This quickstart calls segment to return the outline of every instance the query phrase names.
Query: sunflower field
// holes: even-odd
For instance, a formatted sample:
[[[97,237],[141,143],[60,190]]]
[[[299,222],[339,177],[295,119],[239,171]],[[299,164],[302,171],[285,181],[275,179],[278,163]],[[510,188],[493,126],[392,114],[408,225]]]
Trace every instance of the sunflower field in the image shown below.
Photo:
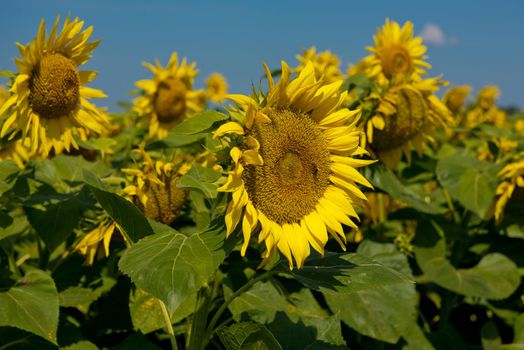
[[[254,84],[249,95],[229,93],[225,76],[215,73],[203,80],[196,64],[173,52],[168,62],[144,63],[150,79],[136,81],[131,99],[115,114],[102,107],[105,94],[95,86],[98,72],[82,69],[101,41],[92,39],[94,28],[77,17],[58,18],[49,26],[42,20],[31,43],[17,43],[16,71],[0,71],[9,82],[0,89],[0,349],[51,349],[84,350],[107,349],[270,349],[412,349],[524,349],[524,175],[524,113],[497,106],[498,87],[488,85],[469,97],[472,87],[454,85],[441,76],[427,77],[430,66],[422,39],[414,35],[413,24],[387,20],[369,40],[368,55],[343,72],[339,58],[330,51],[317,52],[314,47],[297,54],[295,63],[282,61],[278,68],[260,64],[260,84]],[[206,89],[195,89],[197,80],[205,82]]]

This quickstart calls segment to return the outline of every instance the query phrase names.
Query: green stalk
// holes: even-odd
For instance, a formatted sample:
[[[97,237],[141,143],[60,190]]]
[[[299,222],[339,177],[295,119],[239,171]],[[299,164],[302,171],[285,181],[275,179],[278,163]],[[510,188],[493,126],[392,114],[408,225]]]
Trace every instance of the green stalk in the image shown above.
[[[213,286],[204,286],[198,291],[195,309],[189,332],[187,347],[190,350],[202,350],[206,344],[204,335],[206,330],[207,319],[209,313],[209,309],[213,296],[214,289]]]

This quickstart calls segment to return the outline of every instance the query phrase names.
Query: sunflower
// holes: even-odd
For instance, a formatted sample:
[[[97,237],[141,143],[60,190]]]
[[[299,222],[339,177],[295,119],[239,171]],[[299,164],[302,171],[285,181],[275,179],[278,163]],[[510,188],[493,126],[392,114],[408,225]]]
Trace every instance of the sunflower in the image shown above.
[[[508,201],[509,201],[517,187],[524,188],[524,154],[521,154],[519,160],[507,165],[499,172],[498,177],[503,179],[497,188],[496,193],[499,196],[495,206],[495,217],[497,222],[500,222],[503,216],[504,210]]]
[[[206,83],[207,91],[206,89],[206,94],[209,99],[214,102],[221,102],[225,98],[228,89],[228,85],[225,79],[221,74],[217,73],[213,73],[207,78]]]
[[[305,67],[308,62],[312,62],[315,70],[315,75],[317,80],[324,76],[323,83],[330,83],[342,79],[342,74],[340,70],[340,60],[336,55],[327,50],[322,52],[316,53],[316,47],[312,47],[309,49],[303,49],[303,55],[296,55],[297,60],[299,61],[299,65],[294,69],[298,75]]]
[[[245,254],[251,236],[260,224],[258,242],[265,241],[266,249],[262,256],[267,259],[278,250],[289,260],[289,267],[293,269],[293,258],[299,269],[310,254],[310,246],[323,255],[329,232],[344,249],[345,236],[342,224],[357,229],[353,220],[359,219],[354,207],[355,201],[367,199],[356,184],[373,187],[355,168],[367,165],[374,161],[352,158],[367,152],[359,146],[360,131],[355,127],[361,111],[351,111],[340,106],[348,92],[340,93],[341,80],[328,84],[316,78],[313,63],[309,62],[295,79],[290,79],[290,67],[282,61],[282,75],[276,86],[267,65],[265,67],[269,90],[266,96],[229,95],[228,97],[238,105],[243,121],[225,123],[216,130],[215,137],[222,137],[227,134],[232,143],[240,134],[242,141],[230,151],[234,166],[226,182],[218,191],[233,193],[225,217],[227,235],[231,234],[240,222],[244,239],[241,254]]]
[[[4,143],[5,140],[0,140],[0,161],[5,160],[13,160],[17,165],[21,169],[23,169],[26,163],[29,161],[31,153],[28,150],[23,141],[19,139],[14,141],[7,141]],[[27,144],[27,139],[25,143]]]
[[[84,86],[96,77],[96,72],[77,70],[88,61],[92,52],[98,46],[99,41],[88,42],[93,30],[93,26],[81,31],[85,23],[76,18],[72,21],[67,17],[59,34],[58,32],[59,18],[58,16],[50,34],[46,36],[44,19],[41,22],[36,39],[26,45],[17,44],[22,57],[15,59],[19,72],[10,90],[11,95],[0,109],[0,115],[7,111],[9,115],[0,132],[0,138],[12,127],[23,132],[23,138],[30,138],[31,150],[46,155],[53,149],[56,155],[64,150],[69,151],[71,147],[79,149],[75,137],[80,136],[83,131],[90,130],[100,134],[107,122],[106,117],[87,99],[107,97],[101,91]]]
[[[447,90],[443,98],[443,102],[448,108],[452,113],[456,114],[460,112],[464,107],[465,101],[471,90],[471,87],[467,85],[458,86],[451,88]]]
[[[377,34],[374,37],[374,46],[365,48],[372,53],[363,59],[364,62],[357,67],[366,69],[367,75],[375,79],[382,84],[390,81],[399,82],[407,80],[420,80],[422,75],[426,74],[425,69],[431,68],[431,65],[424,61],[428,56],[425,56],[426,48],[422,43],[422,39],[413,35],[414,28],[412,23],[408,21],[401,27],[397,22],[386,19],[386,23],[382,28],[377,30]]]
[[[387,90],[384,95],[379,97],[378,105],[373,116],[365,122],[366,141],[369,146],[388,167],[395,168],[404,154],[409,162],[411,158],[411,146],[421,155],[427,141],[433,142],[432,135],[436,129],[441,128],[445,129],[453,123],[452,116],[447,108],[434,93],[445,83],[434,77],[409,84],[398,85]]]
[[[115,232],[121,232],[116,223],[115,223],[109,218],[105,218],[99,225],[84,236],[75,246],[74,250],[85,256],[87,265],[92,265],[98,251],[100,255],[105,254],[105,258],[109,256],[109,248],[110,242]],[[103,244],[103,251],[99,249],[101,241]],[[125,240],[125,236],[123,236]]]
[[[188,64],[185,57],[179,65],[177,52],[173,52],[166,67],[164,69],[157,59],[156,66],[146,62],[143,65],[152,71],[154,77],[151,79],[138,81],[134,84],[141,90],[141,95],[134,100],[134,110],[141,116],[147,118],[150,137],[166,138],[169,130],[194,114],[204,109],[205,105],[205,92],[202,90],[193,90],[194,79],[198,74],[198,70],[195,69],[196,63]]]
[[[500,94],[499,89],[495,86],[486,86],[479,91],[475,105],[466,115],[465,122],[465,127],[474,127],[480,124],[491,124],[497,127],[503,127],[507,121],[507,116],[505,112],[497,107],[496,101]]]
[[[191,161],[186,157],[174,157],[173,161],[165,162],[159,160],[155,162],[148,153],[141,149],[139,151],[144,160],[139,169],[126,168],[121,170],[130,176],[127,186],[122,190],[127,199],[134,203],[146,216],[165,224],[171,224],[179,215],[188,195],[188,191],[177,187],[177,183],[181,176],[187,172],[191,166]]]

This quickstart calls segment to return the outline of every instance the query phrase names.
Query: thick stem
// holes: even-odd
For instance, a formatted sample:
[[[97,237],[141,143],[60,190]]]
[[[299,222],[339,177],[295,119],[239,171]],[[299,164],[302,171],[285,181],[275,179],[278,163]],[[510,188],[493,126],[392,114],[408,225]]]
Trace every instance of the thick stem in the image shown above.
[[[165,323],[167,332],[169,336],[171,342],[172,350],[178,350],[176,339],[173,328],[169,313],[168,312],[167,308],[164,302],[159,299],[157,299],[159,304],[161,308]]]
[[[209,324],[205,333],[205,337],[204,338],[206,343],[208,342],[215,330],[215,326],[223,313],[234,299],[248,290],[255,284],[260,281],[267,279],[278,272],[269,270],[255,278],[250,280],[244,285],[236,291],[227,299],[224,302],[214,315]]]
[[[187,347],[190,350],[202,350],[206,344],[204,335],[206,330],[207,319],[209,312],[209,308],[213,297],[214,287],[212,286],[204,286],[199,291],[197,295],[197,299],[194,313],[189,332]]]

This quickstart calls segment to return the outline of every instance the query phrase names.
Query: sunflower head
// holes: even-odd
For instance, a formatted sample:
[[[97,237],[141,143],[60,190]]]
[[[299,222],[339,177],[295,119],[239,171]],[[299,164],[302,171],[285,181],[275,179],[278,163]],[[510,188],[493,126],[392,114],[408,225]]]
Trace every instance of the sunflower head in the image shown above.
[[[315,75],[318,80],[323,76],[325,77],[322,80],[326,83],[330,83],[341,79],[342,75],[340,68],[340,61],[337,56],[328,50],[317,53],[315,47],[311,47],[310,49],[303,49],[303,55],[296,55],[297,60],[299,61],[299,65],[295,69],[298,75],[303,70],[308,62],[312,62],[315,70]]]
[[[164,68],[157,60],[155,65],[148,63],[143,64],[154,74],[152,79],[138,81],[135,85],[141,90],[141,95],[134,100],[134,110],[147,121],[150,137],[164,138],[168,134],[169,130],[205,107],[205,93],[201,90],[193,90],[194,79],[198,74],[195,63],[188,64],[185,58],[179,63],[178,56],[175,51],[170,58],[168,64]],[[204,96],[204,100],[202,104],[202,96]]]
[[[291,269],[294,261],[300,269],[312,248],[323,254],[329,233],[343,246],[346,238],[342,225],[357,228],[352,220],[359,219],[354,209],[355,202],[366,198],[356,183],[371,187],[369,183],[355,168],[374,162],[355,158],[366,153],[359,145],[360,133],[356,126],[361,111],[351,111],[341,106],[347,93],[340,93],[341,80],[330,83],[317,79],[313,62],[308,62],[298,76],[292,80],[288,65],[282,61],[282,75],[276,85],[268,69],[265,65],[270,91],[251,97],[236,94],[228,96],[239,106],[240,122],[231,121],[220,126],[214,135],[232,143],[231,154],[233,165],[226,184],[218,190],[233,193],[225,217],[228,236],[241,223],[244,242],[240,253],[245,254],[251,235],[258,232],[258,241],[265,243],[266,249],[262,257],[269,258],[278,250],[287,257]]]
[[[208,77],[206,81],[206,85],[207,89],[206,94],[211,101],[216,102],[221,102],[225,98],[228,89],[228,85],[225,79],[221,74],[217,73],[213,73]]]
[[[366,139],[369,146],[388,167],[395,168],[404,154],[409,162],[411,155],[411,145],[419,154],[423,152],[426,141],[433,141],[432,135],[437,128],[447,129],[453,122],[451,113],[445,105],[434,94],[444,82],[439,81],[437,77],[423,80],[416,83],[395,86],[387,90],[384,95],[378,97],[378,105],[373,116],[365,121]]]
[[[171,224],[179,215],[188,195],[188,191],[177,187],[178,180],[190,168],[190,163],[184,158],[177,158],[172,162],[154,161],[149,154],[142,149],[139,150],[143,159],[143,163],[139,169],[122,169],[123,172],[130,175],[127,186],[123,190],[127,198],[131,201],[143,212],[145,216],[166,224]]]
[[[458,86],[448,89],[445,94],[443,98],[444,103],[452,113],[456,113],[460,111],[464,107],[465,101],[471,91],[471,87],[467,85]]]
[[[478,93],[477,100],[478,98],[478,104],[482,109],[487,110],[492,107],[495,106],[495,102],[498,97],[499,97],[500,93],[498,87],[494,86],[485,86],[485,87],[481,89]]]
[[[412,79],[419,80],[421,75],[426,74],[425,70],[432,67],[424,60],[428,57],[425,56],[426,48],[422,43],[421,37],[414,37],[413,30],[413,24],[408,21],[401,27],[397,22],[387,19],[385,25],[379,29],[374,37],[374,46],[366,49],[372,53],[366,57],[363,64],[369,76],[377,79],[381,84],[390,81],[404,81]]]
[[[36,39],[27,45],[18,44],[22,57],[15,59],[19,72],[10,91],[10,96],[0,109],[0,114],[6,112],[10,113],[1,130],[0,136],[5,135],[10,128],[23,131],[23,138],[29,138],[32,152],[38,150],[44,157],[52,148],[55,153],[60,153],[65,149],[69,151],[70,147],[78,148],[75,138],[90,132],[101,133],[107,125],[107,117],[88,101],[88,98],[106,97],[101,91],[84,86],[96,77],[96,72],[79,70],[80,66],[87,62],[92,52],[98,46],[99,41],[87,42],[92,33],[93,27],[82,30],[84,23],[77,18],[73,20],[66,18],[61,32],[58,32],[59,18],[57,18],[50,34],[46,36],[45,21],[41,22]]]

